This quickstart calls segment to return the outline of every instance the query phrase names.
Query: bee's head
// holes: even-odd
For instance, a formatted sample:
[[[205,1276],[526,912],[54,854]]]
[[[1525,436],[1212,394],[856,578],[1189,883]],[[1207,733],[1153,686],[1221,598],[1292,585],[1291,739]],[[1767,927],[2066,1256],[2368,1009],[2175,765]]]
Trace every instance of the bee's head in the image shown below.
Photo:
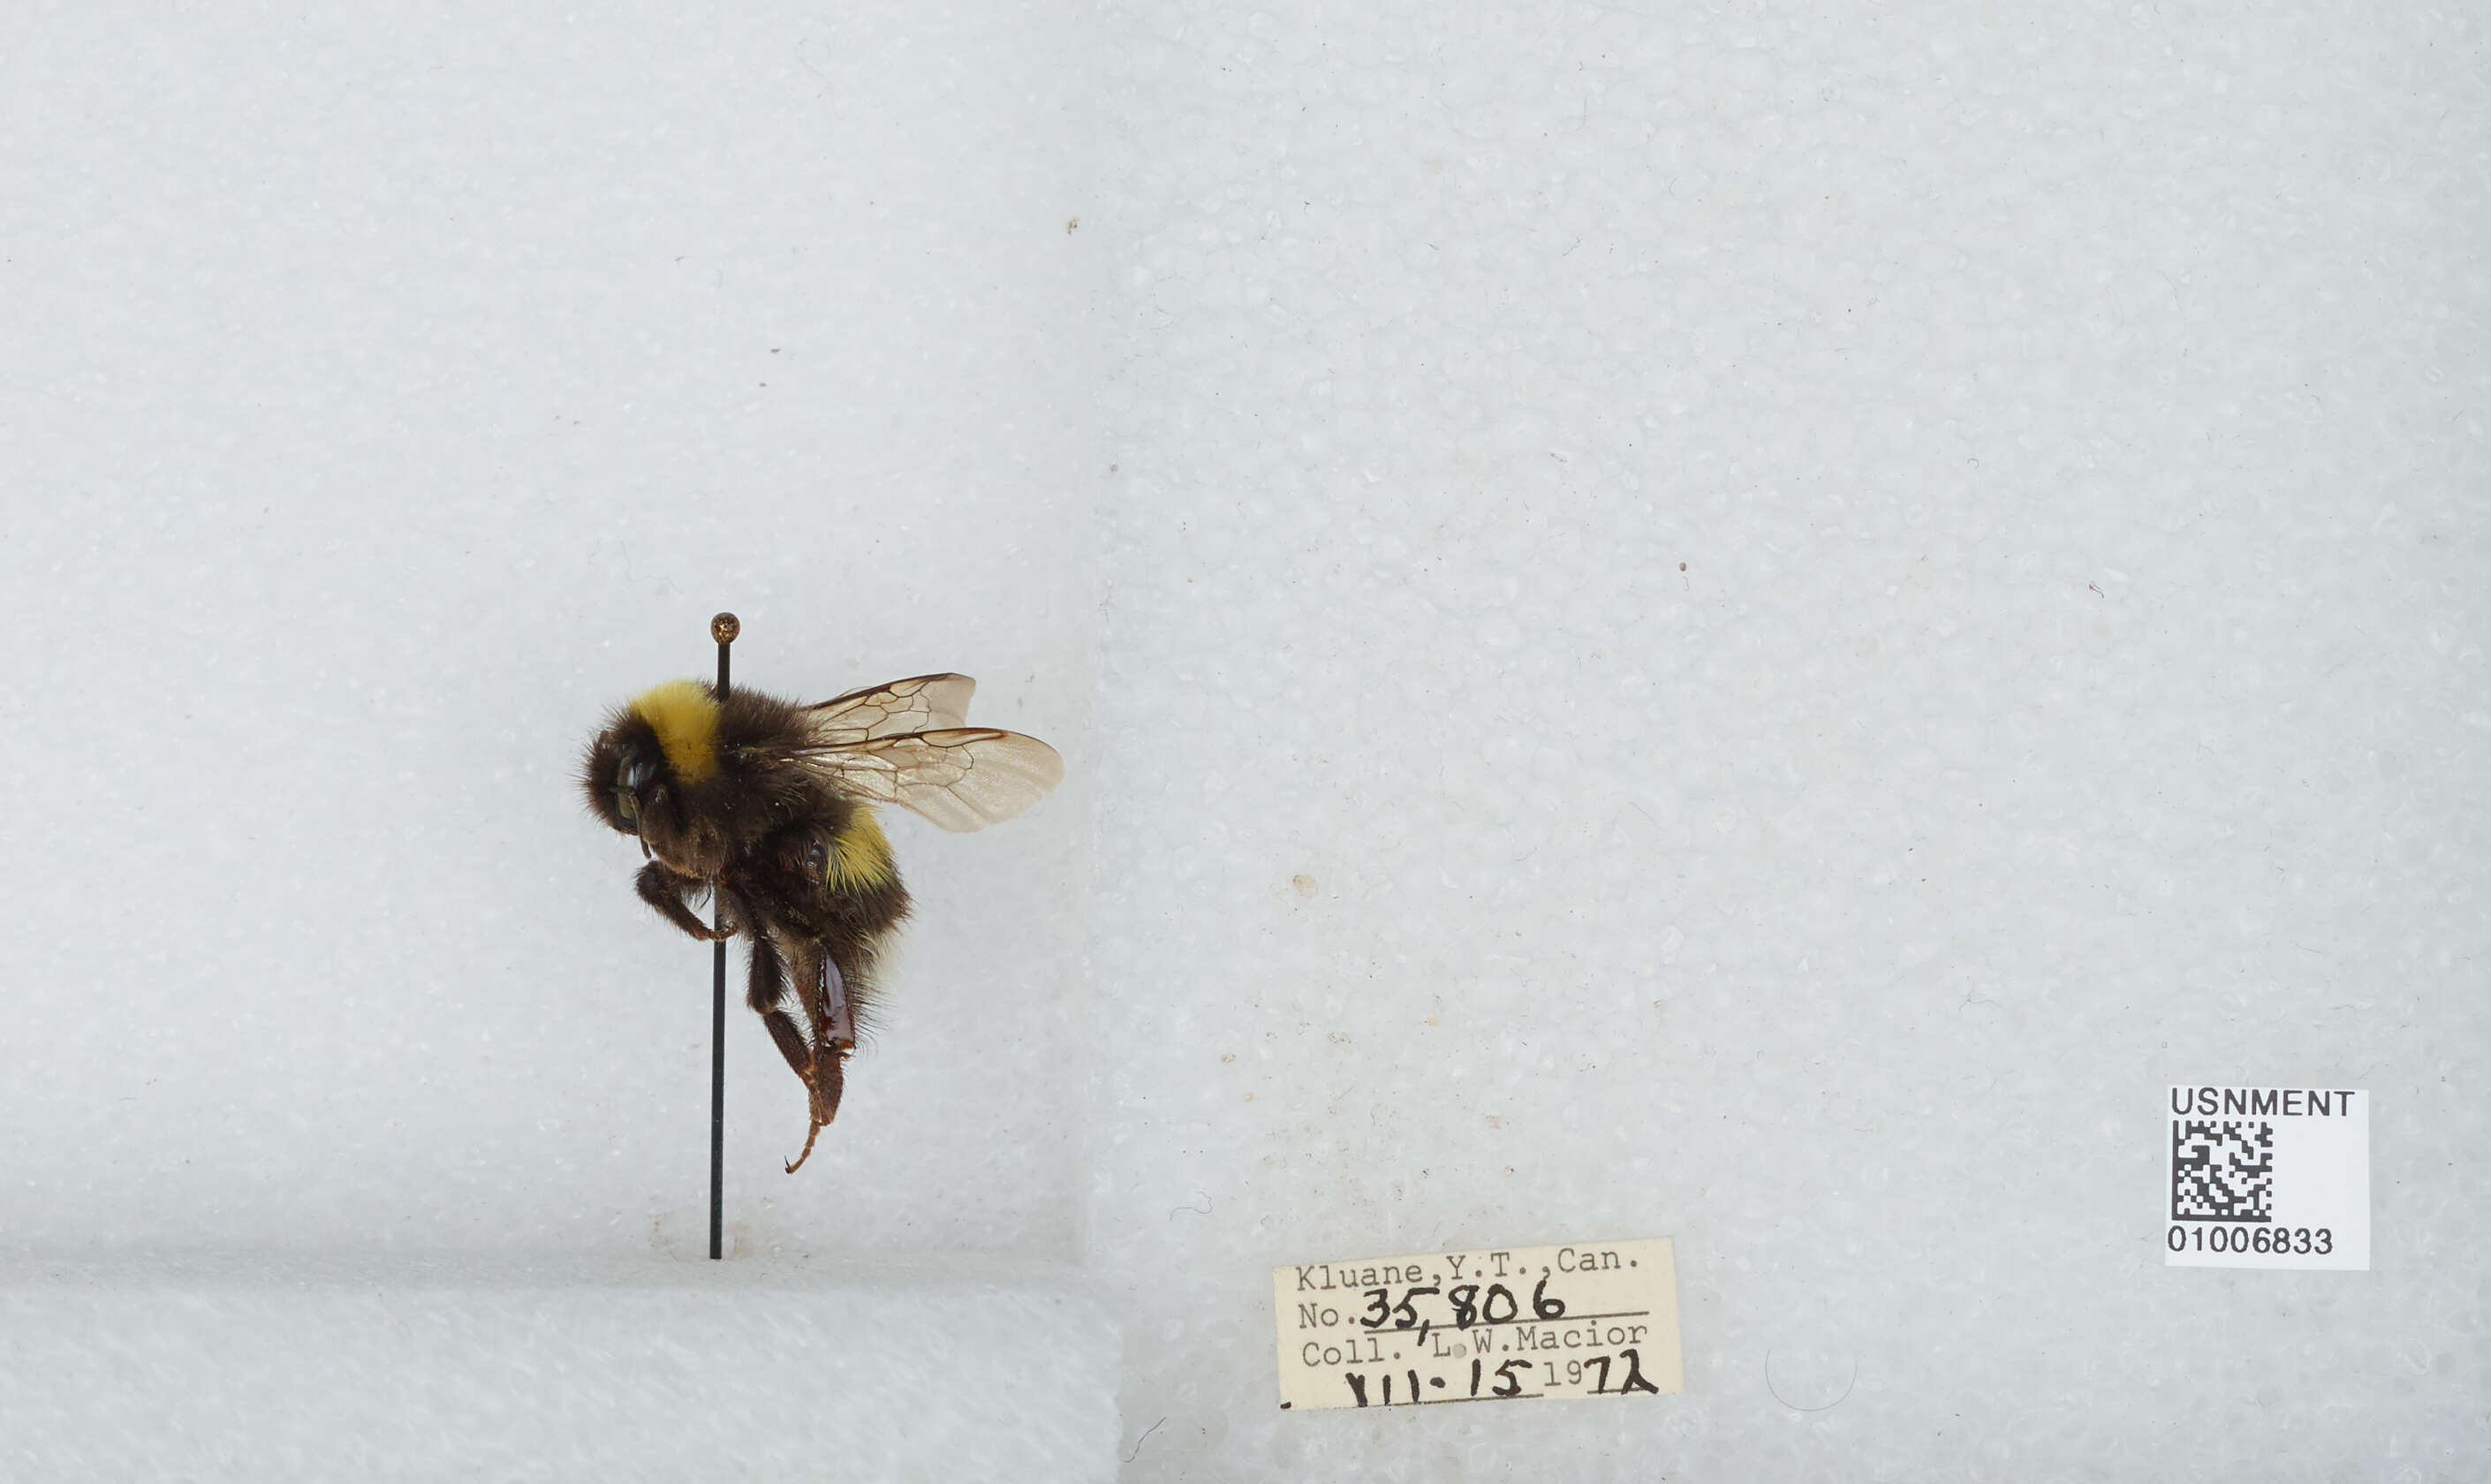
[[[643,719],[627,712],[618,714],[592,743],[580,776],[593,811],[613,829],[629,834],[641,835],[645,814],[651,804],[669,802],[675,785],[673,775],[654,729]]]
[[[693,806],[692,789],[717,773],[718,704],[708,688],[691,682],[672,682],[650,690],[611,715],[589,748],[580,778],[592,809],[610,829],[640,837],[644,850],[680,871],[711,876],[719,862],[708,829]]]

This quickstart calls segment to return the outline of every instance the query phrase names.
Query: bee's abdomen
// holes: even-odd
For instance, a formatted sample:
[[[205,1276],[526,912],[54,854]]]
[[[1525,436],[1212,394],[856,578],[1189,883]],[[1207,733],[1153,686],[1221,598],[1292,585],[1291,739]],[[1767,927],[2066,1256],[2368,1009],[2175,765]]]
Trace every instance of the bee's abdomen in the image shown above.
[[[870,807],[839,800],[828,830],[814,833],[803,864],[810,905],[805,911],[813,932],[827,941],[845,939],[865,947],[893,929],[908,914],[909,898],[887,839]]]
[[[887,839],[872,809],[857,804],[845,825],[836,831],[825,856],[823,881],[826,886],[842,892],[865,893],[899,884],[896,868]]]

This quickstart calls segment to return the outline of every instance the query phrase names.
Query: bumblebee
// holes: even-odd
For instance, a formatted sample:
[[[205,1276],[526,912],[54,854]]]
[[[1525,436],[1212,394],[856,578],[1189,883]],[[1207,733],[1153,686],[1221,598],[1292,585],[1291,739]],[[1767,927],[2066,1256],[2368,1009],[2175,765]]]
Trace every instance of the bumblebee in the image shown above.
[[[750,940],[747,1002],[807,1091],[810,1126],[790,1174],[803,1165],[840,1104],[845,1061],[873,1013],[876,959],[911,906],[873,804],[899,804],[950,831],[973,830],[1016,815],[1049,793],[1063,776],[1061,757],[1042,741],[1005,730],[968,727],[964,714],[976,682],[958,674],[933,674],[857,690],[809,706],[755,691],[681,680],[658,685],[612,713],[587,751],[581,777],[592,810],[613,829],[637,837],[646,860],[635,879],[639,895],[664,918],[697,941]],[[716,906],[718,925],[704,924],[691,906],[703,898]]]

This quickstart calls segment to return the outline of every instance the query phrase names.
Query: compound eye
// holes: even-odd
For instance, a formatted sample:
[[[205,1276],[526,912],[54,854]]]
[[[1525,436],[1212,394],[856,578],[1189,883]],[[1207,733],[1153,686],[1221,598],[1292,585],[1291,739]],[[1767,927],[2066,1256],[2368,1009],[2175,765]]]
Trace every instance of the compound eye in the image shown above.
[[[615,799],[616,811],[628,832],[639,833],[639,810],[636,796],[631,789],[625,787],[618,789]]]
[[[810,876],[818,881],[827,878],[829,859],[828,846],[817,838],[809,844],[806,854],[806,863]]]

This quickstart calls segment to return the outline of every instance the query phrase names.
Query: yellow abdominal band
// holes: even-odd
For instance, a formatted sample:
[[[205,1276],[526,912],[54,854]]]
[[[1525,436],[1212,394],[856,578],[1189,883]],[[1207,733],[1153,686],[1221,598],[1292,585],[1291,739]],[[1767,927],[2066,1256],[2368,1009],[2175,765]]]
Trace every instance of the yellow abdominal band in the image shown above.
[[[887,885],[895,880],[895,870],[885,834],[872,809],[858,804],[848,827],[837,835],[826,870],[826,881],[835,887],[860,889]]]

